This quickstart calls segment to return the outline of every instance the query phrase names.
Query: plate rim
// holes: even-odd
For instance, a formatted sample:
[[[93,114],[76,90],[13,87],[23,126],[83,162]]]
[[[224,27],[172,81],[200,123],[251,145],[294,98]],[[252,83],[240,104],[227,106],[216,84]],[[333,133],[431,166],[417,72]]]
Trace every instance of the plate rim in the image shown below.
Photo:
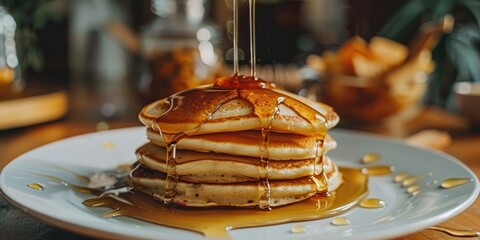
[[[94,228],[77,223],[62,220],[37,211],[33,208],[24,205],[16,201],[5,192],[4,187],[5,170],[13,166],[14,162],[38,151],[44,148],[48,148],[52,145],[68,140],[71,141],[77,139],[88,137],[90,135],[108,134],[129,131],[133,132],[145,130],[146,127],[141,126],[139,127],[133,127],[121,128],[95,132],[86,133],[54,141],[30,150],[18,156],[7,164],[0,173],[0,196],[4,198],[8,203],[25,213],[43,222],[84,236],[105,238],[130,239],[145,239],[140,237],[131,235],[120,234],[110,231],[105,231],[99,228]],[[475,173],[464,163],[458,159],[442,151],[416,146],[399,139],[374,133],[363,132],[358,130],[340,129],[332,129],[329,133],[348,135],[353,135],[375,141],[381,140],[390,144],[398,144],[426,151],[442,157],[452,162],[467,171],[474,183],[474,190],[465,201],[451,209],[438,214],[435,220],[423,219],[419,222],[404,224],[398,227],[411,229],[413,225],[415,230],[406,232],[395,231],[395,233],[387,234],[384,233],[380,236],[373,234],[362,234],[359,238],[389,238],[402,236],[416,232],[430,226],[438,224],[447,220],[459,214],[472,205],[477,198],[480,192],[479,180]],[[172,239],[166,236],[162,236],[162,239]]]

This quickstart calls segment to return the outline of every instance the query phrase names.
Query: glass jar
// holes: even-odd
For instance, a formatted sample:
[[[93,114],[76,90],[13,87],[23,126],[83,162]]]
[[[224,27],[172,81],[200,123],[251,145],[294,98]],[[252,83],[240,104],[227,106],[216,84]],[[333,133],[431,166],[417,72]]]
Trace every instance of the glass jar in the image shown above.
[[[139,89],[142,97],[147,101],[152,101],[166,97],[176,92],[200,85],[211,83],[223,72],[223,62],[222,55],[218,47],[220,38],[219,28],[205,17],[209,6],[208,1],[202,0],[152,0],[152,10],[157,17],[141,34],[141,53],[145,60],[145,67],[141,76]]]
[[[7,11],[3,6],[0,6],[0,97],[6,97],[14,94],[22,90],[24,85],[21,79],[19,63],[16,51],[15,36],[16,24],[13,18]]]

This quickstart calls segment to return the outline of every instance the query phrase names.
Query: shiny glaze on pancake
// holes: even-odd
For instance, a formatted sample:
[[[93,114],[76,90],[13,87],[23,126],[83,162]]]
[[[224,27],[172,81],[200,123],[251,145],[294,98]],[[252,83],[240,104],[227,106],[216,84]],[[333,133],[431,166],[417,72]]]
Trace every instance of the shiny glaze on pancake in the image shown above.
[[[167,133],[173,133],[182,132],[188,135],[195,135],[195,132],[204,124],[208,122],[225,121],[225,119],[216,119],[212,118],[213,114],[223,105],[232,100],[238,98],[248,102],[253,108],[253,115],[260,121],[259,128],[268,127],[264,125],[271,120],[276,107],[280,104],[284,105],[295,112],[302,118],[310,124],[306,127],[311,133],[311,135],[324,135],[327,128],[327,121],[325,117],[311,107],[301,102],[296,99],[270,89],[223,89],[210,86],[208,87],[192,89],[178,93],[168,98],[168,103],[169,109],[160,116],[153,120],[151,128]],[[280,126],[271,126],[273,131],[277,130],[281,132],[294,131],[295,126],[288,126],[293,129],[280,128]]]
[[[162,126],[162,131],[172,134],[180,132],[186,132],[190,135],[220,132],[251,130],[261,130],[262,124],[269,120],[270,116],[258,110],[257,105],[265,104],[262,109],[274,108],[279,104],[280,112],[272,119],[272,131],[293,133],[314,136],[315,132],[303,110],[291,105],[285,105],[289,102],[295,102],[306,108],[310,108],[311,112],[319,113],[326,123],[320,123],[332,128],[338,121],[338,117],[329,106],[306,99],[278,89],[267,89],[243,90],[219,89],[212,86],[204,86],[182,92],[167,99],[163,99],[148,105],[140,112],[139,119],[145,125],[158,130],[156,123]],[[286,96],[289,101],[277,103],[278,97]],[[248,93],[259,98],[248,97]],[[177,110],[172,110],[172,102]],[[182,107],[177,106],[179,102]]]
[[[270,201],[269,164],[270,158],[269,151],[270,133],[278,131],[283,132],[294,132],[298,128],[308,135],[315,137],[315,147],[314,174],[310,179],[315,182],[318,192],[325,192],[328,182],[321,163],[323,142],[328,129],[328,120],[323,114],[306,104],[289,95],[269,89],[273,86],[267,84],[262,80],[255,77],[247,77],[235,75],[231,77],[218,79],[213,86],[200,87],[177,93],[167,99],[168,109],[150,123],[149,127],[160,133],[166,145],[167,152],[166,157],[166,168],[165,189],[162,198],[166,204],[173,202],[177,194],[176,187],[179,177],[176,171],[177,162],[176,157],[176,145],[183,137],[204,133],[201,130],[204,125],[215,121],[214,115],[224,106],[233,100],[238,99],[248,103],[253,109],[252,113],[257,121],[257,125],[246,124],[247,129],[232,129],[228,131],[253,129],[260,130],[262,138],[260,149],[259,174],[263,178],[258,186],[261,192],[259,207],[263,209],[270,209]],[[285,106],[303,120],[299,122],[307,125],[299,127],[295,121],[291,121],[287,118],[281,118],[281,106]],[[143,110],[139,118],[142,119]]]

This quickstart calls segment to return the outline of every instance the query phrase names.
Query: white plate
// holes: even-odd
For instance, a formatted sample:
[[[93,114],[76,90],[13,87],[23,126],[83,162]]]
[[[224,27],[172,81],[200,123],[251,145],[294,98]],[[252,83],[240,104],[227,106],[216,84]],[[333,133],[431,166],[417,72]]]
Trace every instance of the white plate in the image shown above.
[[[419,175],[434,174],[419,180],[423,190],[419,195],[412,197],[405,193],[405,189],[392,181],[393,176],[371,177],[369,184],[369,197],[376,197],[386,201],[387,207],[379,209],[371,209],[355,208],[342,215],[353,223],[348,226],[332,226],[329,219],[318,220],[300,223],[308,229],[306,233],[289,233],[294,223],[234,230],[229,232],[234,239],[337,239],[348,238],[355,239],[390,238],[411,233],[442,222],[461,212],[475,200],[479,192],[478,180],[474,173],[459,161],[445,154],[409,146],[400,141],[372,135],[342,130],[333,130],[332,134],[339,144],[338,148],[328,154],[341,166],[361,166],[358,160],[365,153],[378,152],[383,157],[377,164],[394,165],[397,172],[405,172],[411,175]],[[124,217],[109,219],[98,217],[107,209],[94,209],[86,207],[81,203],[89,196],[74,192],[69,188],[48,179],[41,175],[57,176],[69,182],[80,183],[76,177],[65,169],[84,175],[116,167],[120,164],[131,162],[135,159],[134,150],[146,141],[145,128],[139,127],[93,133],[70,138],[46,145],[20,156],[4,168],[0,176],[0,188],[9,201],[26,212],[48,223],[82,234],[103,238],[192,239],[206,239],[202,234],[148,223]],[[447,178],[469,178],[473,181],[453,189],[440,189],[437,184]],[[25,186],[30,183],[39,183],[45,187],[45,191],[37,191]]]

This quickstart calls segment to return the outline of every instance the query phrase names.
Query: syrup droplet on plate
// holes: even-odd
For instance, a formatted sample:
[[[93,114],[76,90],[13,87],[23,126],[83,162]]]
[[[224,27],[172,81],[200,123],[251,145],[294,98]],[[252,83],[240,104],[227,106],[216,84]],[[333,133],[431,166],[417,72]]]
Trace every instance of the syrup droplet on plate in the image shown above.
[[[421,190],[415,190],[417,191],[413,191],[411,194],[412,196],[416,196],[421,193]]]
[[[445,179],[440,185],[441,188],[447,189],[456,187],[473,181],[473,179],[465,178],[448,178],[450,179]]]
[[[392,166],[381,165],[379,166],[374,166],[370,167],[362,168],[362,173],[366,174],[367,175],[387,175],[392,173],[394,169],[394,167]]]
[[[351,224],[350,220],[344,217],[338,216],[339,217],[334,217],[331,222],[332,225],[337,226],[342,226],[351,225]]]
[[[290,230],[291,233],[303,233],[307,232],[307,230],[303,225],[297,224],[295,226],[294,224]]]
[[[412,193],[421,189],[421,186],[419,185],[412,185],[408,187],[406,191],[407,193],[414,194]]]
[[[379,160],[380,160],[380,155],[377,153],[368,153],[364,155],[361,160],[362,163],[367,164],[375,162]]]
[[[28,187],[35,190],[40,191],[44,190],[44,187],[41,185],[37,183],[31,183],[26,185],[28,186]]]
[[[382,200],[378,198],[368,198],[361,201],[359,206],[363,208],[382,208],[386,206],[386,203]]]
[[[409,186],[415,183],[420,179],[424,177],[425,176],[412,176],[414,177],[409,177],[405,178],[402,182],[402,186],[405,187]]]
[[[405,173],[397,173],[399,174],[395,175],[394,180],[395,183],[399,183],[403,181],[404,179],[408,177],[409,176]]]
[[[102,147],[106,149],[111,150],[115,148],[115,144],[113,142],[109,141],[104,141],[100,143]]]

